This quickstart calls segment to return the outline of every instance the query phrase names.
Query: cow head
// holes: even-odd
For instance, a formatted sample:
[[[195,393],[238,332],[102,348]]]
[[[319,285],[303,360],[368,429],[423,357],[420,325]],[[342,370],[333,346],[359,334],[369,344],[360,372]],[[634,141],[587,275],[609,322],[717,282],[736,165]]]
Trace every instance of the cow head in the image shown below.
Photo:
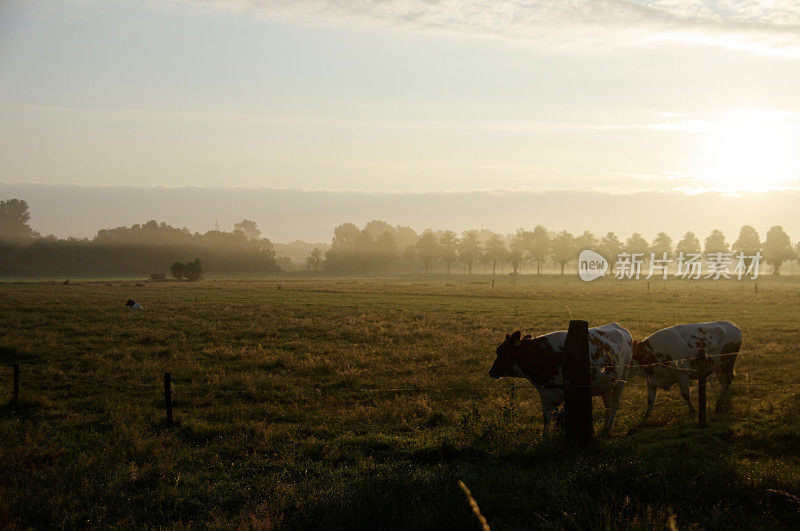
[[[129,299],[126,303],[125,307],[126,306],[131,307],[136,303],[131,299]]]
[[[506,336],[505,340],[496,350],[497,357],[489,372],[490,376],[494,378],[509,377],[524,377],[541,385],[546,385],[552,382],[557,376],[563,363],[563,353],[557,349],[544,337],[533,338],[529,335],[524,336],[518,331]]]
[[[517,331],[510,335],[506,334],[505,340],[496,350],[497,357],[489,371],[490,376],[497,379],[502,377],[517,376],[513,371],[513,367],[521,350],[522,342],[521,332]]]

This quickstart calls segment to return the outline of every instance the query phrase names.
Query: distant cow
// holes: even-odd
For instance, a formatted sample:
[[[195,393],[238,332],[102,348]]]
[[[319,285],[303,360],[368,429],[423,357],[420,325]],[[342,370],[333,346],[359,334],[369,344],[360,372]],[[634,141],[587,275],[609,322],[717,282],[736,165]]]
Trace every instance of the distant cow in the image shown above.
[[[677,325],[657,331],[639,343],[634,354],[634,361],[640,365],[647,378],[648,402],[645,418],[650,417],[658,388],[669,389],[675,382],[680,386],[681,394],[692,413],[696,412],[690,397],[689,381],[698,379],[698,369],[696,357],[700,348],[704,349],[707,356],[705,374],[716,373],[721,386],[721,391],[716,404],[716,412],[725,412],[729,407],[729,391],[734,375],[734,365],[742,340],[742,330],[732,323],[725,321]]]
[[[129,299],[126,303],[126,307],[128,307],[133,310],[140,310],[142,309],[142,305],[140,303],[136,302],[132,299]]]
[[[563,348],[567,331],[558,331],[537,337],[523,336],[518,331],[506,336],[505,340],[496,350],[497,357],[489,372],[492,378],[511,377],[526,377],[536,388],[541,398],[545,436],[547,436],[553,411],[564,401],[564,382],[562,370],[564,355]],[[589,344],[591,368],[591,395],[602,397],[606,412],[603,434],[608,435],[613,425],[632,357],[633,341],[630,332],[615,322],[604,326],[589,329]]]

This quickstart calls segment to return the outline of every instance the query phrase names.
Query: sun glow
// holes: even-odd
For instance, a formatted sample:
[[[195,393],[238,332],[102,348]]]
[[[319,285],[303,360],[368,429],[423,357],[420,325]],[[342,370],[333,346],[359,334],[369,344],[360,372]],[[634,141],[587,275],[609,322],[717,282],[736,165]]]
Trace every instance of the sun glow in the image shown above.
[[[734,192],[745,191],[771,190],[798,186],[798,135],[796,117],[778,113],[747,111],[737,111],[726,114],[709,124],[706,146],[702,153],[701,172],[711,187]]]

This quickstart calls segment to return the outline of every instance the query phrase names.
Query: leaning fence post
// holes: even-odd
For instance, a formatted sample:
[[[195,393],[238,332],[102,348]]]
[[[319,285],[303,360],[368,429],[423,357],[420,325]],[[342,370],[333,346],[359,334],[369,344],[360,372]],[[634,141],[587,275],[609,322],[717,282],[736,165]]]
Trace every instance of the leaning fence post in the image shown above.
[[[568,443],[577,446],[586,446],[592,438],[593,432],[590,367],[588,333],[588,322],[581,320],[571,320],[564,345],[564,353],[565,433]]]
[[[20,371],[19,362],[13,365],[13,379],[14,377],[13,386],[13,400],[18,400],[19,396]]]
[[[697,361],[698,371],[698,415],[699,424],[702,426],[706,425],[707,420],[706,411],[706,357],[704,348],[700,348],[698,351]]]
[[[167,425],[171,425],[173,420],[172,409],[171,386],[171,372],[164,372],[164,392],[166,408],[166,419]]]

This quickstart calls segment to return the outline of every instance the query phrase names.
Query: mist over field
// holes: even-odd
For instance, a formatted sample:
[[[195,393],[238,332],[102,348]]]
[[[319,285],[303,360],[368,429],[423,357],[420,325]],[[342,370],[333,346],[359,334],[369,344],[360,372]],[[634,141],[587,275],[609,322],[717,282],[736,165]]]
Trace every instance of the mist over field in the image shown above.
[[[427,228],[461,231],[484,228],[504,234],[541,224],[553,231],[567,230],[579,234],[586,230],[598,235],[613,231],[623,238],[635,231],[650,239],[663,230],[677,240],[687,230],[702,236],[717,228],[733,239],[743,224],[751,225],[762,233],[774,225],[780,225],[796,239],[800,234],[800,217],[797,213],[800,191],[774,191],[734,195],[712,192],[690,195],[678,191],[617,194],[587,190],[536,192],[528,191],[372,192],[256,188],[92,186],[17,184],[0,184],[0,199],[15,197],[28,201],[32,227],[43,235],[53,234],[59,237],[93,237],[99,229],[141,223],[153,219],[201,233],[213,229],[218,220],[220,229],[229,230],[243,218],[255,220],[266,238],[276,243],[303,240],[307,242],[330,242],[334,227],[347,221],[361,226],[373,219],[381,219],[391,224],[409,226],[420,233]]]

